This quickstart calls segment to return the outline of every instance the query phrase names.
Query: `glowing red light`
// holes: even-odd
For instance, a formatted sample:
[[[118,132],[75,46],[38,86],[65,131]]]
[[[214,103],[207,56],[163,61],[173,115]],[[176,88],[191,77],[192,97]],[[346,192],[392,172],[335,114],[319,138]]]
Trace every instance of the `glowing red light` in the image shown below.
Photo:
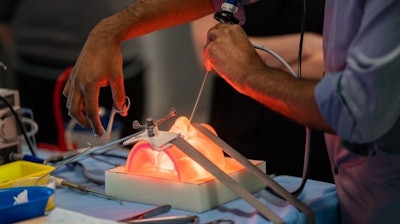
[[[173,145],[162,151],[155,150],[150,143],[143,141],[139,141],[132,149],[128,157],[125,168],[127,173],[136,175],[180,181],[191,183],[199,183],[214,178],[210,173]],[[189,121],[186,117],[179,117],[169,131],[176,133],[180,133],[183,138],[190,144],[220,168],[224,170],[227,164],[222,149],[216,144],[205,136],[191,125]],[[210,125],[203,125],[210,130],[215,133],[215,131]],[[240,168],[240,166],[235,166],[229,165],[230,169],[233,167]]]

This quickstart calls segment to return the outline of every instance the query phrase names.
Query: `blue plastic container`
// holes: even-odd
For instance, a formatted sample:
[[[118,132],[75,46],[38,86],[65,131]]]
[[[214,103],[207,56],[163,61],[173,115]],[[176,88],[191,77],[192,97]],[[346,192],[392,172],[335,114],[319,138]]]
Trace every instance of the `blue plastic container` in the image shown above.
[[[25,187],[6,188],[0,189],[0,223],[12,223],[44,215],[47,202],[50,196],[54,195],[54,189],[46,187],[38,186],[29,186]],[[25,190],[25,188],[28,192],[28,202],[14,205],[14,197],[19,196],[17,195]]]

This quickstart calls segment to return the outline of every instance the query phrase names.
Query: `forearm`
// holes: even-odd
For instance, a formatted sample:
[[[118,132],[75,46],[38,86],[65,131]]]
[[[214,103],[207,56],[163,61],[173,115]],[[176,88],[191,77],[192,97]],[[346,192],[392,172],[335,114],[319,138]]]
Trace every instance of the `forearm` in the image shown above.
[[[199,0],[195,1],[187,0],[137,0],[117,13],[109,17],[102,20],[94,29],[91,34],[91,36],[99,36],[111,38],[114,42],[118,44],[126,40],[140,36],[151,32],[157,30],[185,23],[210,13],[214,10],[210,0]]]
[[[246,80],[242,82],[247,84],[241,88],[243,93],[255,99],[267,107],[289,118],[290,119],[308,127],[328,132],[333,132],[332,129],[322,116],[320,113],[315,100],[314,91],[316,85],[318,81],[310,80],[298,80],[289,74],[277,69],[268,68],[265,70],[260,70],[260,74],[245,75]]]
[[[311,33],[305,33],[302,54],[302,78],[309,79],[321,79],[323,71],[322,38],[320,35]],[[291,34],[275,36],[249,37],[252,43],[263,45],[274,51],[281,57],[297,72],[298,58],[298,51],[300,36],[297,32],[296,34]],[[191,23],[191,31],[196,55],[200,65],[203,65],[203,49],[206,43],[206,37],[207,31],[218,23],[211,14],[202,18]],[[270,66],[276,68],[285,69],[285,66],[268,53],[259,51],[259,54],[264,62]]]
[[[205,45],[207,41],[207,34],[208,30],[220,22],[214,19],[213,14],[212,14],[199,19],[195,21],[190,24],[192,38],[193,46],[194,44],[194,49],[199,65],[203,66],[204,65],[203,56],[203,50]]]

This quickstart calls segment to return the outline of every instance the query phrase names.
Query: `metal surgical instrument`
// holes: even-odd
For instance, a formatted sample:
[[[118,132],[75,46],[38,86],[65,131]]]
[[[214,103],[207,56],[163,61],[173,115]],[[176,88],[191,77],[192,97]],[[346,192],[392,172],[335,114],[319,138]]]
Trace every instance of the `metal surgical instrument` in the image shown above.
[[[130,108],[131,102],[129,97],[127,95],[126,97],[126,104],[122,110],[118,110],[114,105],[113,108],[112,108],[108,123],[106,131],[100,136],[97,143],[100,144],[102,144],[106,142],[110,139],[112,129],[115,117],[116,112],[117,113],[122,115],[127,113],[128,109]]]
[[[84,185],[72,183],[61,178],[55,177],[56,179],[56,185],[59,186],[65,186],[74,189],[76,189],[83,192],[88,193],[94,194],[108,199],[115,200],[121,201],[114,197],[103,193],[98,191],[96,191],[89,187]]]
[[[140,213],[123,219],[118,220],[118,222],[129,222],[135,220],[145,219],[149,218],[162,214],[167,213],[172,207],[171,205],[167,204],[166,205],[162,205]]]
[[[142,219],[129,221],[128,223],[156,224],[186,224],[190,223],[197,224],[199,223],[199,217],[195,215],[177,215],[175,216],[171,216],[159,217]]]

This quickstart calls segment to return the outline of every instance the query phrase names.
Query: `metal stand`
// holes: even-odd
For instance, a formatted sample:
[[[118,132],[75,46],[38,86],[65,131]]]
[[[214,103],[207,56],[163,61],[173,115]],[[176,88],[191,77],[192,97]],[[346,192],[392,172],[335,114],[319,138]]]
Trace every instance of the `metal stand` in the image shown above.
[[[125,145],[133,143],[142,140],[148,141],[157,150],[161,151],[167,148],[172,144],[178,147],[183,152],[209,172],[218,180],[257,210],[264,217],[274,223],[280,224],[285,222],[265,205],[262,203],[248,191],[212,162],[184,139],[183,139],[179,133],[174,133],[166,131],[158,131],[157,125],[161,122],[151,122],[153,119],[148,119],[145,126],[136,123],[135,127],[143,127],[146,131],[124,142]],[[308,224],[316,223],[313,211],[284,188],[267,174],[263,172],[250,162],[242,155],[206,128],[199,124],[193,124],[191,125],[208,138],[217,144],[223,151],[236,160],[263,182],[266,186],[270,187],[274,192],[297,208],[299,210],[305,214]],[[163,121],[175,115],[174,110],[165,119],[160,120]]]

